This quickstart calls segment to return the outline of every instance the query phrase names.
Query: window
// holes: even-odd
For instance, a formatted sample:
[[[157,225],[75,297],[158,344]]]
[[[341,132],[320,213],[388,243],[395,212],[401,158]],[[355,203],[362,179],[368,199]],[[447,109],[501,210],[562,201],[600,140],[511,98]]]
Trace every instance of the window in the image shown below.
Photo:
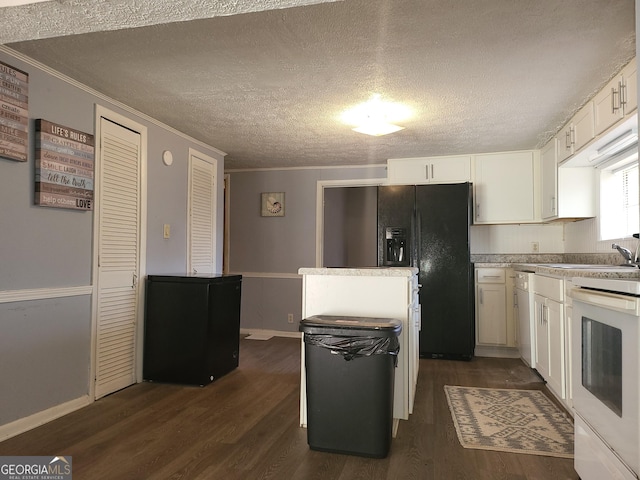
[[[640,194],[639,185],[638,154],[636,148],[631,154],[620,157],[614,162],[601,167],[600,180],[600,240],[607,240],[625,238],[640,231],[640,221],[639,198]]]

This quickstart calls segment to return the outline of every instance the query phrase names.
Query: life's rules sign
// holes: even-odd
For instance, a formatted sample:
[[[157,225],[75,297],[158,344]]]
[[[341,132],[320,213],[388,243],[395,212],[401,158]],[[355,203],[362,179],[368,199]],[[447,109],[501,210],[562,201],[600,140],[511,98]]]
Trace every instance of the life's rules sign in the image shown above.
[[[28,149],[28,74],[22,71],[0,62],[0,157],[21,162],[27,162]]]
[[[35,205],[84,210],[93,210],[94,190],[94,136],[84,132],[79,131],[38,118],[35,122],[36,139],[35,150]]]

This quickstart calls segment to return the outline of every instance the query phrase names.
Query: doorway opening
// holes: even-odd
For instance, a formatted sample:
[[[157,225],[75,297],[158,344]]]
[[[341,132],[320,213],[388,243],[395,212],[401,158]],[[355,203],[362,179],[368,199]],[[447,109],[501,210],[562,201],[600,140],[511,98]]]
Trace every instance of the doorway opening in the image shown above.
[[[320,265],[326,267],[364,268],[377,266],[377,185],[337,186],[328,186],[323,187],[322,216],[322,233],[320,237],[322,245],[322,259]]]

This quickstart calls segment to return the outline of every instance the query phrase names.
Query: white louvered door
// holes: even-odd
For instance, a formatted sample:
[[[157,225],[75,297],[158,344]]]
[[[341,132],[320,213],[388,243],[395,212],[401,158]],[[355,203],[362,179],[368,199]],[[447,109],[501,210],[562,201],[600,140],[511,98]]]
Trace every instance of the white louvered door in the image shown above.
[[[95,397],[99,398],[136,382],[136,338],[138,303],[140,299],[139,277],[140,273],[141,161],[141,138],[139,134],[101,117],[100,121],[101,135],[99,185],[99,223],[97,303],[96,367]]]
[[[191,153],[189,160],[189,231],[188,272],[200,274],[215,274],[215,241],[214,213],[215,191],[215,168],[213,164],[204,160],[198,153]]]

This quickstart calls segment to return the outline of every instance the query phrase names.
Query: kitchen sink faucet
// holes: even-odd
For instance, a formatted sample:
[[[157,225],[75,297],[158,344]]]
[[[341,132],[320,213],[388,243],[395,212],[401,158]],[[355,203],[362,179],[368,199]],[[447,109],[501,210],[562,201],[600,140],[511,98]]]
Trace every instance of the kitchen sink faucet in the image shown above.
[[[633,258],[633,254],[630,250],[615,243],[612,244],[612,249],[617,249],[620,254],[625,258],[627,264],[631,264],[637,261],[638,260]]]

